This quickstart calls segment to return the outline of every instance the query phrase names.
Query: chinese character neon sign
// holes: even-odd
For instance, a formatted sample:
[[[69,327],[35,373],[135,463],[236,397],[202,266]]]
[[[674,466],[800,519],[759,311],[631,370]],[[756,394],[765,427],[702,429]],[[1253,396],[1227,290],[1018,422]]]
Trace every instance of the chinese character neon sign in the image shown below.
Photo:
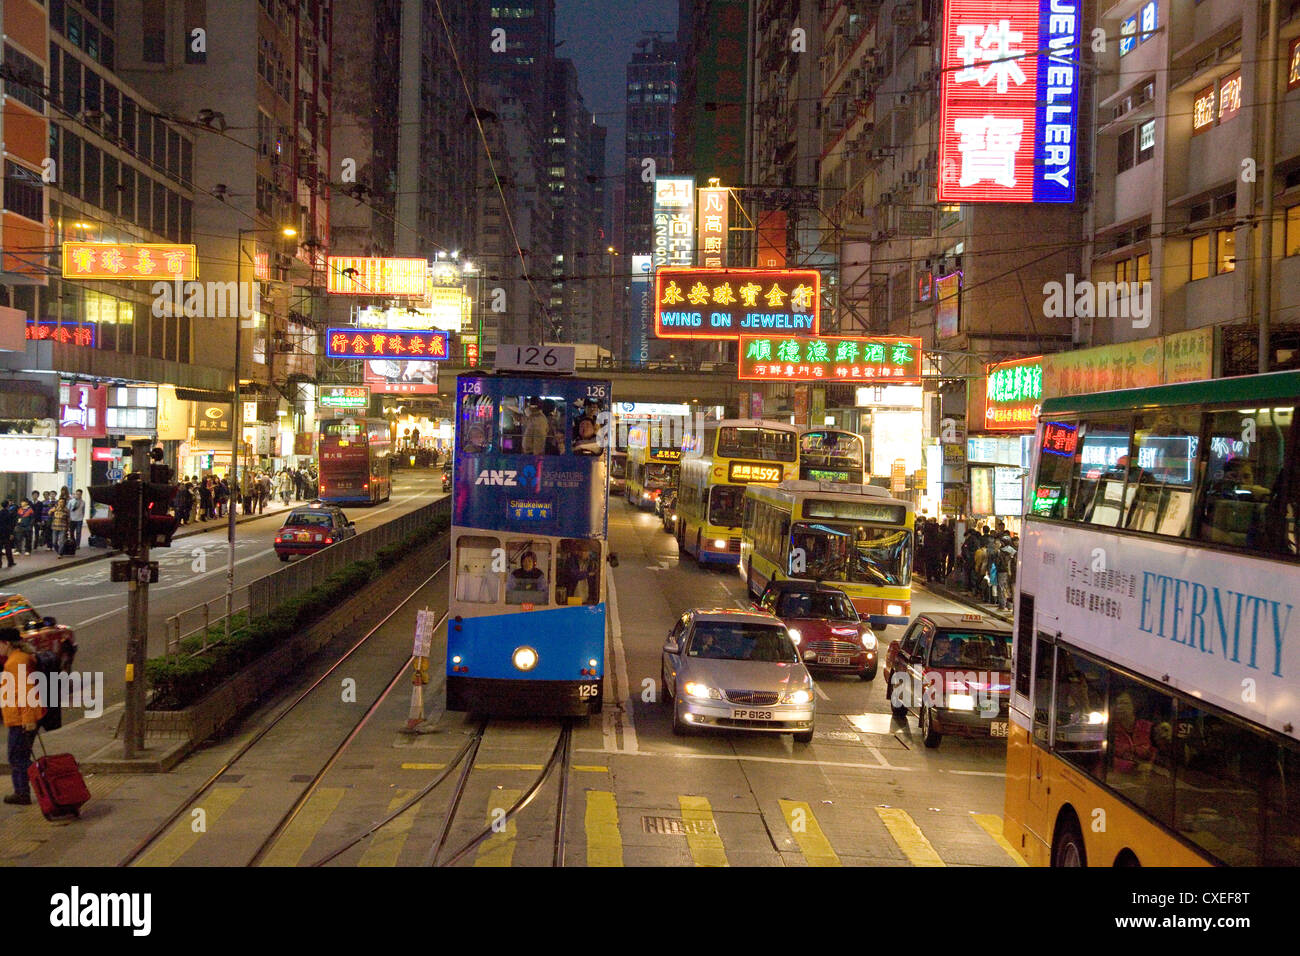
[[[62,274],[64,278],[82,279],[171,281],[176,280],[193,281],[197,275],[196,245],[190,244],[151,244],[64,242],[62,246]]]
[[[987,370],[986,388],[985,428],[989,430],[1027,430],[1033,427],[1041,405],[1043,360],[1041,356],[990,365]]]
[[[37,341],[53,341],[61,344],[91,348],[95,347],[95,332],[96,326],[92,323],[63,323],[29,321],[27,322],[25,339]]]
[[[739,269],[725,270],[679,269],[664,267],[655,272],[655,335],[660,338],[733,339],[737,334],[765,330],[800,336],[815,335],[819,328],[820,300],[820,274],[815,270],[773,270]]]
[[[741,335],[738,378],[742,380],[804,382],[884,381],[890,383],[917,382],[921,373],[921,339],[914,337],[822,337],[803,339],[785,336],[763,336]]]
[[[693,177],[658,177],[654,184],[652,263],[657,268],[663,266],[692,266],[695,261],[694,213],[695,209],[695,182]]]
[[[1072,202],[1078,165],[1076,136],[1078,69],[1073,61],[1077,56],[1081,14],[1077,0],[1008,0],[995,6],[984,0],[951,0],[945,6],[942,73],[939,202]]]
[[[350,328],[328,328],[327,333],[327,356],[334,358],[354,358],[377,359],[388,358],[428,360],[444,360],[448,358],[449,333],[439,330],[381,330]]]

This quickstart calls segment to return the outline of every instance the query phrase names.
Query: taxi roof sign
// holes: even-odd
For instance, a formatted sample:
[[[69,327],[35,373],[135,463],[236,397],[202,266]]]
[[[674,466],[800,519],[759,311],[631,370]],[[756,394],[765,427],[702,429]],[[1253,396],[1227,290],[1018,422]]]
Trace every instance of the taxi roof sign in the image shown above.
[[[983,616],[979,614],[966,613],[961,615],[961,621],[979,622],[983,620]]]

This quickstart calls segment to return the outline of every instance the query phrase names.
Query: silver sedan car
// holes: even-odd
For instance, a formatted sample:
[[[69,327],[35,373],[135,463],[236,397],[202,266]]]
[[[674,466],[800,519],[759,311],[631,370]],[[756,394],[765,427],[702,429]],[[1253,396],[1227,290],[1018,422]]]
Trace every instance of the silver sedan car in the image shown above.
[[[793,733],[795,741],[808,744],[813,737],[815,703],[813,682],[782,622],[770,615],[734,609],[703,610],[697,608],[684,613],[670,633],[663,648],[662,671],[664,699],[673,709],[673,733],[681,735],[693,726],[786,733]]]

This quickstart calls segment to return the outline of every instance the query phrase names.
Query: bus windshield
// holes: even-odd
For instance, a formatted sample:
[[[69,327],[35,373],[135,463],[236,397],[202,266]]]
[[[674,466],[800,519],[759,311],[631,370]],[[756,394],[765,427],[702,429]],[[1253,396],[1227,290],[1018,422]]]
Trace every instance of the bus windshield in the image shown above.
[[[660,463],[650,463],[646,465],[644,486],[648,489],[655,489],[664,490],[677,487],[678,466]]]
[[[903,528],[881,528],[843,524],[811,523],[794,523],[791,534],[791,547],[804,549],[806,556],[806,576],[822,580],[843,581],[882,586],[902,586],[909,583],[912,548],[910,531]]]
[[[709,523],[716,526],[727,527],[740,527],[743,515],[744,486],[732,485],[719,485],[712,488],[710,492]]]
[[[794,433],[776,429],[753,426],[728,426],[719,429],[717,440],[717,456],[729,458],[741,458],[785,462],[796,462],[797,447]]]

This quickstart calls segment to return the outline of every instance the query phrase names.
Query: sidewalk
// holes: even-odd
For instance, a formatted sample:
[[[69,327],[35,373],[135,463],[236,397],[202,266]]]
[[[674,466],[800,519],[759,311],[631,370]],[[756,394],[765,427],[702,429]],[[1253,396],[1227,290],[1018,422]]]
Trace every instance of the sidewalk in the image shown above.
[[[999,610],[996,604],[982,603],[976,595],[962,588],[952,587],[943,583],[926,580],[922,587],[933,594],[978,610],[985,615],[1002,620],[1012,624],[1013,616],[1011,609]]]
[[[45,573],[55,569],[61,570],[110,557],[123,557],[122,553],[107,548],[88,547],[89,528],[82,526],[82,543],[75,556],[59,558],[54,551],[43,547],[34,550],[30,556],[22,556],[15,550],[15,567],[0,567],[0,591],[7,590],[10,585]],[[206,521],[197,521],[179,527],[172,540],[176,540],[212,531],[225,531],[229,518],[223,517]],[[274,514],[287,511],[304,503],[292,501],[287,507],[277,499],[267,502],[266,510],[261,514],[237,515],[237,525]]]

